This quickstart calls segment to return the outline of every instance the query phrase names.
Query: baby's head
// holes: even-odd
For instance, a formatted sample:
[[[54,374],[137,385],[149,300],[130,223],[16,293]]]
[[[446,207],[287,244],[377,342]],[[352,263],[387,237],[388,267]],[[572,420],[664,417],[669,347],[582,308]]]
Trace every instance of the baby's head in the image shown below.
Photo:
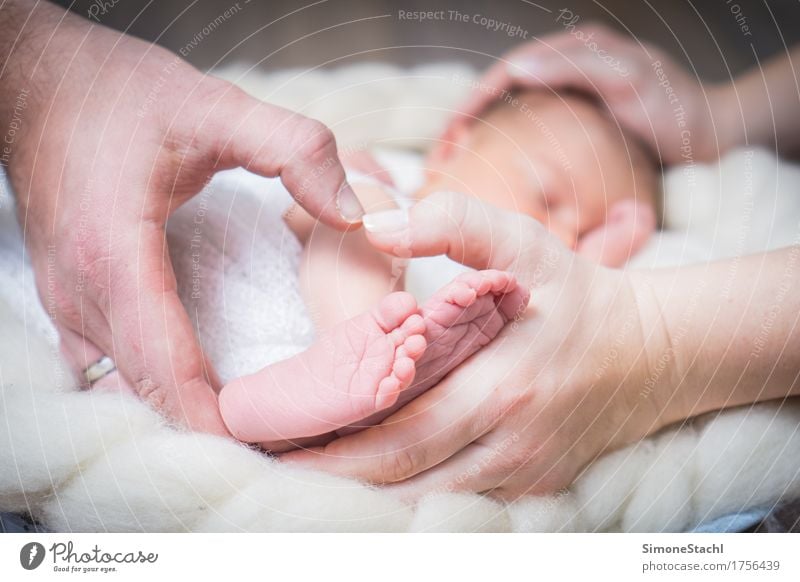
[[[458,135],[442,156],[428,160],[427,182],[417,195],[424,196],[436,190],[455,190],[476,196],[496,206],[530,215],[544,224],[569,247],[603,264],[618,267],[639,250],[655,228],[657,194],[659,185],[657,168],[641,144],[621,130],[594,102],[576,93],[552,94],[541,90],[514,93],[509,99],[497,103]]]

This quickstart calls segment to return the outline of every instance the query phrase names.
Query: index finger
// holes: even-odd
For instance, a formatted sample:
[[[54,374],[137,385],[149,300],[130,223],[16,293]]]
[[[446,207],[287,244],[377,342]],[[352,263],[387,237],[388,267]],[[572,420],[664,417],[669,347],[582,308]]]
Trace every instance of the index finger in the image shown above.
[[[279,177],[296,201],[313,216],[342,231],[359,225],[363,210],[357,197],[348,183],[337,150],[336,140],[331,130],[322,123],[286,109],[256,100],[232,85],[223,85],[218,101],[202,111],[199,126],[192,129],[198,136],[214,136],[213,147],[218,158],[218,168],[243,167],[262,176]],[[230,119],[240,120],[232,125]]]

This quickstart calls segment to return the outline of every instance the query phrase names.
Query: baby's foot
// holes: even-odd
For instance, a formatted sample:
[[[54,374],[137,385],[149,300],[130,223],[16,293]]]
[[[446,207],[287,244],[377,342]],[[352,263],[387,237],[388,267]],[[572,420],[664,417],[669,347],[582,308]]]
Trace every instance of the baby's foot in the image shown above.
[[[247,442],[277,441],[322,434],[349,424],[391,406],[396,402],[401,391],[409,387],[415,375],[415,363],[426,349],[424,334],[426,327],[412,295],[400,292],[391,294],[382,300],[377,308],[343,323],[321,335],[320,339],[306,351],[294,357],[267,367],[253,375],[235,380],[223,387],[219,399],[220,410],[227,427],[237,439]]]
[[[448,373],[494,339],[507,323],[513,319],[526,308],[529,298],[528,290],[520,286],[514,277],[508,273],[494,270],[487,270],[462,274],[435,294],[421,309],[426,326],[425,338],[427,342],[427,349],[417,363],[415,379],[411,387],[403,392],[395,405],[338,431],[342,435],[376,424],[436,384]]]

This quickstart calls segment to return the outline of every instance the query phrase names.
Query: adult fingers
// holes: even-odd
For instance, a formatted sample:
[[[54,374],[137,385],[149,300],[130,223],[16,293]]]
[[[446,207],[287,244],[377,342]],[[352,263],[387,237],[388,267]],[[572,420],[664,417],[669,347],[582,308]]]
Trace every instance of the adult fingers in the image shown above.
[[[513,88],[525,86],[535,86],[540,84],[536,78],[526,74],[524,70],[514,64],[519,60],[526,61],[536,59],[545,59],[554,55],[559,55],[557,51],[573,44],[571,37],[562,33],[556,33],[532,40],[519,46],[505,54],[486,71],[473,85],[473,89],[462,104],[457,108],[457,114],[453,123],[466,122],[479,115],[492,103],[507,96]]]
[[[243,167],[261,175],[272,177],[278,176],[300,205],[312,215],[332,227],[344,230],[360,223],[363,208],[346,180],[345,173],[337,153],[336,141],[330,129],[320,122],[308,118],[294,112],[253,99],[238,88],[225,84],[218,101],[206,110],[198,135],[209,137],[208,142],[216,143],[217,167]]]
[[[165,415],[196,430],[223,435],[228,434],[219,412],[217,397],[208,380],[214,374],[209,371],[189,318],[178,296],[175,278],[167,252],[163,229],[152,223],[143,223],[140,230],[135,229],[130,238],[121,243],[118,252],[129,255],[109,260],[106,272],[95,272],[94,277],[108,277],[98,286],[107,290],[100,294],[99,305],[106,315],[111,337],[111,345],[103,345],[103,340],[93,338],[99,347],[114,360],[118,368],[139,396]]]
[[[473,87],[463,102],[459,104],[439,137],[439,141],[429,154],[431,163],[439,163],[449,157],[460,133],[494,103],[509,95],[510,90],[514,88],[516,81],[516,77],[508,73],[509,62],[505,58],[492,65],[478,80],[473,83]],[[532,77],[528,76],[524,81],[532,82]]]
[[[59,333],[62,355],[71,369],[75,378],[81,387],[86,388],[91,387],[85,374],[88,368],[101,360],[106,354],[92,342],[79,333],[67,328],[59,327]],[[133,392],[133,388],[116,369],[91,384],[92,389],[113,391],[118,390]]]
[[[442,463],[409,479],[388,486],[393,494],[407,501],[414,501],[426,495],[440,493],[463,492],[470,492],[477,493],[494,490],[502,480],[495,473],[486,470],[492,460],[491,449],[478,441],[470,444]]]
[[[515,75],[515,83],[530,86],[542,86],[557,90],[567,87],[581,90],[604,98],[615,92],[631,87],[631,74],[629,68],[623,65],[610,65],[595,55],[579,48],[574,48],[550,59],[521,58],[509,66]]]
[[[633,65],[645,57],[637,44],[602,25],[590,23],[578,30],[560,32],[545,36],[537,42],[529,43],[510,53],[503,68],[507,78],[504,83],[524,87],[545,87],[555,91],[567,87],[573,87],[596,93],[627,86],[636,70]]]
[[[513,501],[526,494],[540,494],[555,491],[571,481],[574,475],[568,475],[559,460],[548,459],[525,441],[524,434],[508,426],[491,432],[477,440],[444,462],[405,481],[391,485],[392,492],[404,499],[411,501],[432,493],[441,492],[460,492],[481,493],[506,501]]]
[[[472,268],[505,270],[513,273],[524,287],[536,282],[540,283],[550,275],[552,270],[541,265],[553,263],[552,259],[566,252],[564,246],[534,219],[524,215],[500,209],[469,196],[454,192],[436,192],[420,201],[408,211],[396,210],[369,214],[363,218],[369,241],[381,251],[401,257],[431,256],[445,254],[454,260]]]
[[[456,125],[460,123],[468,123],[483,112],[487,107],[496,101],[502,99],[513,86],[515,78],[508,73],[508,62],[505,58],[493,64],[474,84],[474,88],[468,95],[465,101],[458,106],[450,126],[446,129],[443,137],[452,136]]]
[[[410,403],[379,425],[338,439],[322,447],[290,452],[282,456],[283,460],[299,463],[325,471],[363,479],[375,483],[392,483],[407,479],[441,463],[493,428],[494,416],[482,410],[486,394],[491,393],[492,379],[489,370],[473,369],[454,371],[435,387]]]
[[[626,47],[622,38],[602,25],[588,24],[578,35],[565,32],[552,33],[525,43],[506,54],[488,69],[473,85],[473,89],[459,106],[454,116],[441,135],[442,144],[432,153],[434,159],[445,156],[448,148],[447,143],[452,141],[462,125],[468,124],[497,100],[511,97],[510,92],[516,88],[549,88],[555,91],[565,85],[574,85],[586,89],[591,83],[575,72],[562,71],[571,61],[576,65],[591,65],[603,58],[612,59],[612,65],[598,71],[593,68],[588,69],[590,80],[595,73],[599,75],[595,82],[602,84],[606,77],[604,73],[616,64],[616,52],[623,56],[630,54],[630,47]],[[598,51],[592,54],[587,47],[588,42],[593,42]],[[619,71],[616,76],[609,75],[610,81],[616,81]],[[625,72],[624,66],[620,64],[618,68]],[[613,50],[615,55],[608,55]]]

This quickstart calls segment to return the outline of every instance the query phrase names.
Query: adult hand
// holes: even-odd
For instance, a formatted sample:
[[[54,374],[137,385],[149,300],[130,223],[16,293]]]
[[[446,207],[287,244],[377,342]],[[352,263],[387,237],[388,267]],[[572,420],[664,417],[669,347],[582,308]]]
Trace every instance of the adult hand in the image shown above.
[[[650,309],[648,296],[635,290],[627,274],[598,267],[567,250],[536,221],[523,215],[500,210],[459,194],[433,194],[410,209],[408,222],[366,221],[366,226],[381,225],[367,234],[377,248],[399,256],[447,255],[474,268],[492,268],[511,271],[525,284],[534,287],[528,310],[489,345],[434,387],[376,427],[334,441],[322,447],[288,453],[283,459],[378,483],[397,483],[403,494],[413,496],[436,490],[467,490],[509,499],[526,493],[551,491],[569,485],[584,465],[605,450],[632,442],[659,428],[666,420],[656,396],[641,398],[638,393],[648,371],[649,355],[666,342],[662,327],[644,330],[640,309]]]
[[[331,132],[323,125],[286,110],[257,101],[225,82],[204,75],[163,49],[85,22],[44,2],[31,9],[29,4],[11,2],[3,16],[19,29],[0,83],[6,97],[13,87],[29,87],[22,121],[8,166],[42,301],[53,317],[71,361],[85,362],[100,352],[109,355],[139,395],[168,416],[198,430],[226,434],[211,384],[214,380],[177,293],[165,238],[165,224],[172,211],[201,190],[216,170],[242,166],[263,176],[279,176],[304,209],[333,227],[344,230],[360,223],[362,208],[346,182]]]
[[[595,95],[621,125],[647,143],[666,165],[683,161],[716,159],[721,151],[732,144],[725,143],[728,129],[715,124],[712,115],[715,109],[729,109],[730,85],[705,87],[665,52],[652,45],[628,38],[597,24],[581,26],[569,10],[562,10],[557,22],[565,27],[565,31],[553,34],[522,44],[505,55],[484,74],[448,126],[434,155],[447,156],[448,145],[461,126],[469,123],[495,101],[508,97],[511,90],[540,88],[551,92],[571,88]]]

